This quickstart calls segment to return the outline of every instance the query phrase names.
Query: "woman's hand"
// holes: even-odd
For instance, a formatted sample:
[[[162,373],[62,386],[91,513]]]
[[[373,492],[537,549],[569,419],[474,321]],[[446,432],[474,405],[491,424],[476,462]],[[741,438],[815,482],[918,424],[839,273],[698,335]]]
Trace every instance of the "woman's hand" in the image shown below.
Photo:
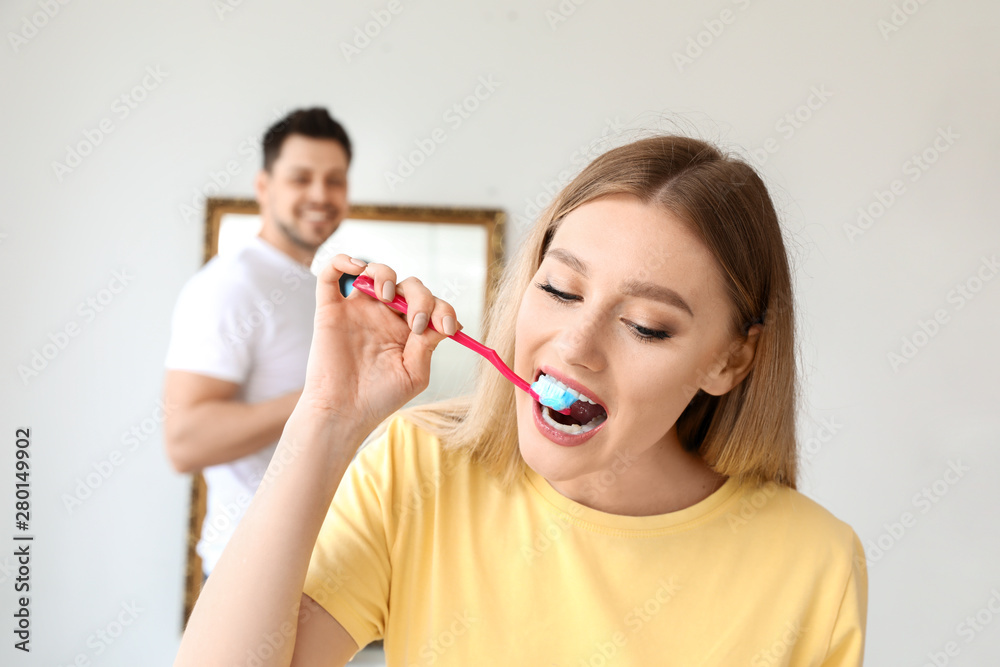
[[[396,285],[397,274],[389,267],[381,264],[366,264],[339,253],[318,277],[315,321],[304,386],[299,405],[323,412],[364,432],[368,431],[428,386],[431,354],[446,334],[451,335],[460,328],[453,307],[436,297],[416,278],[409,278]],[[347,299],[340,294],[338,280],[344,273],[357,274],[361,266],[373,280],[376,293],[384,297],[381,303],[356,289]],[[407,300],[408,312],[405,318],[387,306],[397,292]],[[427,328],[429,321],[437,331]]]

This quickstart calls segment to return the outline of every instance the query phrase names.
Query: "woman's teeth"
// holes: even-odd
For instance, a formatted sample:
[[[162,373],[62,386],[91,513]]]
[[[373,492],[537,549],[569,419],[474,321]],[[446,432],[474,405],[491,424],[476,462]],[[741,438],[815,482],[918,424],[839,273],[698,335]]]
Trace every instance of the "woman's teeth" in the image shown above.
[[[539,374],[539,378],[545,377],[551,383],[574,396],[578,400],[584,401],[592,404],[596,404],[595,402],[585,395],[569,387],[554,377],[543,374]]]
[[[551,415],[551,410],[549,407],[542,405],[541,410],[542,415],[545,422],[557,430],[567,434],[579,434],[586,433],[592,430],[606,419],[605,415],[595,417],[585,425],[575,424],[566,425],[555,421]]]

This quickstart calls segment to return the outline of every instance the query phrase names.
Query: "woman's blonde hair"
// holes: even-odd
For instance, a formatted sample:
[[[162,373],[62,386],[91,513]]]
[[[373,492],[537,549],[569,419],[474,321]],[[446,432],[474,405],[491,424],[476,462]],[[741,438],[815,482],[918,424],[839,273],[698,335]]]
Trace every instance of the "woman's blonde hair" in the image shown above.
[[[755,485],[770,481],[796,488],[796,445],[794,423],[797,396],[794,329],[790,271],[777,214],[763,182],[751,166],[703,141],[679,136],[656,136],[615,148],[593,160],[548,206],[502,274],[484,323],[486,345],[495,349],[508,365],[513,363],[515,324],[521,300],[563,218],[580,205],[606,195],[628,193],[645,203],[662,207],[689,226],[713,253],[724,277],[732,306],[731,332],[741,338],[754,323],[762,324],[751,371],[738,385],[721,397],[698,391],[677,420],[677,434],[686,449],[699,454],[714,471]],[[510,488],[527,467],[519,451],[514,404],[514,386],[483,360],[480,365],[474,394],[405,410],[404,417],[438,435],[446,449],[463,450]]]

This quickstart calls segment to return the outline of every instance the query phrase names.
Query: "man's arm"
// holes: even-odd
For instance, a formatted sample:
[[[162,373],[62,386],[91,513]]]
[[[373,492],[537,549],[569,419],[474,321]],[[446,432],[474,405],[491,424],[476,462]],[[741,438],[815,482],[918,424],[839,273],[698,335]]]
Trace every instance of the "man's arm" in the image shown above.
[[[186,371],[166,370],[163,395],[166,412],[164,427],[164,439],[168,457],[175,470],[181,473],[191,473],[211,465],[232,461],[254,452],[277,441],[302,392],[293,392],[268,401],[250,404],[235,400],[239,385],[234,383]]]

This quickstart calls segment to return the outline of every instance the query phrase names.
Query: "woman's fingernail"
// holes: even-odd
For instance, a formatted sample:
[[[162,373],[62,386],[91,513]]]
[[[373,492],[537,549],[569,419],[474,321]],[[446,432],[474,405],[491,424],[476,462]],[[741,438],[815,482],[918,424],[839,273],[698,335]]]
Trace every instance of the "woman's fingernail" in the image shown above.
[[[382,290],[383,300],[388,301],[392,301],[395,295],[395,285],[390,281],[385,283]]]
[[[450,316],[445,316],[442,323],[444,335],[450,336],[456,333],[456,322],[454,318]]]
[[[353,258],[350,258],[351,263],[352,263],[357,266],[362,268],[367,266],[367,263],[361,260],[351,257]]]
[[[426,328],[429,321],[429,317],[426,313],[420,312],[413,318],[412,331],[416,334],[422,334]]]

